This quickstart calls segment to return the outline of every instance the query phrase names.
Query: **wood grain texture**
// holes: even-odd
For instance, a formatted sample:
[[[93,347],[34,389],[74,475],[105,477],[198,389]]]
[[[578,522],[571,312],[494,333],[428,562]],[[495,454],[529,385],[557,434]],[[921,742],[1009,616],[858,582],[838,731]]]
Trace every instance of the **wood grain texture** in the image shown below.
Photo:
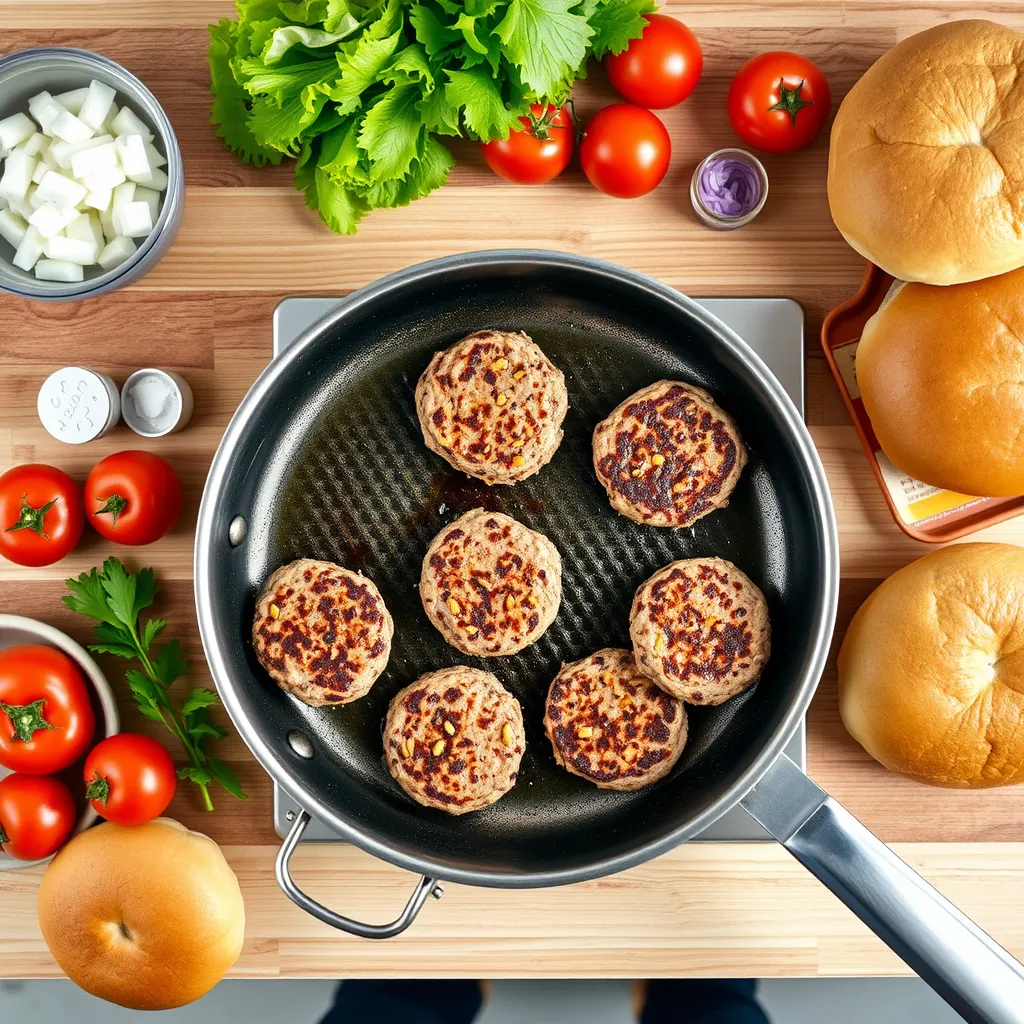
[[[158,607],[194,664],[188,684],[210,684],[200,648],[191,591],[192,532],[206,469],[227,420],[271,354],[271,311],[286,294],[341,294],[413,262],[470,249],[531,246],[567,250],[616,261],[696,295],[789,295],[807,310],[807,417],[829,478],[840,528],[842,579],[837,645],[857,605],[885,576],[927,551],[893,525],[818,348],[817,337],[825,313],[858,287],[863,265],[831,225],[824,189],[827,139],[792,157],[766,157],[772,193],[759,221],[737,233],[710,233],[693,218],[686,189],[694,166],[711,149],[734,141],[723,112],[728,80],[743,59],[768,48],[795,48],[822,64],[838,101],[869,64],[901,37],[942,20],[967,16],[992,18],[1024,29],[1024,6],[1018,2],[813,0],[785,4],[718,0],[666,5],[699,32],[706,71],[695,97],[664,115],[675,153],[668,180],[650,197],[626,203],[599,196],[575,169],[549,186],[529,189],[506,185],[489,173],[473,145],[457,145],[458,165],[447,188],[406,209],[371,215],[355,238],[331,237],[291,188],[289,168],[247,169],[225,152],[209,126],[205,24],[232,11],[229,0],[0,0],[0,52],[53,43],[96,49],[125,64],[148,83],[172,117],[184,154],[187,183],[186,215],[175,247],[140,285],[98,301],[50,305],[0,298],[0,470],[28,460],[57,463],[81,479],[102,455],[142,444],[124,427],[82,449],[61,445],[42,431],[35,413],[35,391],[50,370],[73,361],[108,371],[119,381],[143,364],[183,371],[196,393],[196,412],[186,432],[144,445],[170,458],[184,480],[187,512],[173,534],[144,551],[116,552],[136,565],[152,564],[165,585]],[[245,890],[249,925],[237,976],[470,975],[813,975],[905,973],[905,966],[779,848],[769,845],[694,845],[618,876],[560,890],[509,892],[451,886],[404,937],[381,946],[341,936],[293,908],[274,883],[269,780],[234,734],[222,746],[251,796],[246,804],[221,796],[215,813],[207,816],[184,786],[170,812],[222,842]],[[926,788],[884,772],[850,739],[837,716],[834,657],[810,712],[808,749],[811,775],[1017,955],[1024,951],[1024,789],[963,793]],[[295,858],[300,882],[341,911],[379,921],[404,902],[413,878],[348,847],[304,849]],[[0,564],[0,609],[46,619],[86,643],[89,627],[61,606],[62,578],[98,563],[116,549],[92,534],[67,561],[40,571]],[[34,922],[39,871],[0,875],[0,976],[57,976]],[[123,666],[107,658],[102,663],[119,688],[125,728],[161,735],[135,713],[121,680]],[[612,97],[598,69],[579,91],[584,115]],[[998,526],[976,537],[1024,544],[1024,519]]]

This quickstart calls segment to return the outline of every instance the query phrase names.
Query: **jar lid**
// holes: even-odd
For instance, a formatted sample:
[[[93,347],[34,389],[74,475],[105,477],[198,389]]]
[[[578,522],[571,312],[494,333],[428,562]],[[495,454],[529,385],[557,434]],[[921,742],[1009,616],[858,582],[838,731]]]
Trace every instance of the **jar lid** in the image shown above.
[[[120,415],[120,395],[112,379],[105,375],[79,366],[69,366],[56,371],[47,378],[40,389],[37,400],[37,412],[44,427],[55,438],[66,443],[80,444],[102,436],[117,423]]]

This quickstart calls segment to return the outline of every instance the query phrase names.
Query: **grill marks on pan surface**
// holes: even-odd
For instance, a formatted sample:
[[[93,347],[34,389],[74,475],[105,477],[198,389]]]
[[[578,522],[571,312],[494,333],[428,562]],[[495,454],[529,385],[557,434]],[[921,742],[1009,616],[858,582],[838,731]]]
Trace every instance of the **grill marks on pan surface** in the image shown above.
[[[634,391],[662,379],[680,379],[707,386],[687,360],[684,337],[662,345],[626,336],[618,326],[536,323],[520,303],[510,302],[506,314],[471,320],[472,311],[454,311],[447,332],[436,321],[413,338],[404,334],[378,346],[375,360],[361,358],[358,372],[346,372],[342,356],[334,356],[338,369],[314,403],[317,419],[288,453],[283,487],[277,497],[267,564],[253,569],[258,575],[298,556],[325,558],[364,572],[377,584],[396,623],[389,668],[366,697],[311,724],[338,753],[338,766],[391,801],[404,799],[381,761],[381,725],[391,696],[425,672],[463,663],[493,672],[523,705],[528,745],[516,788],[471,826],[498,835],[517,828],[527,836],[572,818],[619,820],[642,794],[607,793],[571,776],[556,765],[542,725],[547,687],[563,665],[608,646],[629,647],[628,614],[636,588],[656,570],[677,559],[717,553],[734,560],[759,581],[767,570],[766,537],[763,504],[747,466],[729,506],[680,531],[636,525],[614,511],[593,470],[592,433],[597,423]],[[550,466],[512,487],[489,487],[453,471],[424,445],[416,417],[413,393],[416,381],[436,351],[483,326],[527,332],[565,375],[570,404],[563,441]],[[451,648],[428,621],[416,588],[424,555],[433,536],[463,513],[480,506],[509,515],[552,539],[563,560],[563,598],[557,619],[538,641],[516,655],[494,659],[476,659]],[[749,698],[749,693],[718,709],[697,709],[690,716],[690,737],[676,773],[703,756]]]

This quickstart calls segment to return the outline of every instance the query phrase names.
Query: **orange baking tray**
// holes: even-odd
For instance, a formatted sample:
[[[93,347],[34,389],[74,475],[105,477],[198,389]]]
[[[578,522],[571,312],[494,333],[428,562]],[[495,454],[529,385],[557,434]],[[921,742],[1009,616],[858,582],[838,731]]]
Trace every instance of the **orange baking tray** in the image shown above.
[[[895,279],[869,261],[861,286],[856,294],[832,310],[824,321],[821,337],[824,353],[884,498],[897,525],[909,536],[926,543],[940,543],[955,540],[994,524],[1024,513],[1024,496],[992,498],[975,497],[937,488],[914,479],[899,471],[883,453],[873,431],[858,389],[855,370],[855,355],[864,325],[878,309]]]

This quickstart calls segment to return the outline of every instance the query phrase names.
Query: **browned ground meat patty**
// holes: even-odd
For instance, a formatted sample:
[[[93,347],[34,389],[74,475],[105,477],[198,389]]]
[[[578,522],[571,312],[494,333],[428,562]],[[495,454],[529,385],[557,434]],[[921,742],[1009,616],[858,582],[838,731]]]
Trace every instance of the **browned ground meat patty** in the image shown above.
[[[436,353],[417,383],[415,398],[418,416],[426,445],[458,470],[492,484],[511,484],[533,475],[551,460],[563,437],[561,427],[569,404],[563,375],[526,334],[487,330],[474,332],[446,350]]]
[[[685,527],[727,503],[748,457],[734,423],[705,390],[675,381],[661,381],[644,388],[625,400],[595,429],[593,441],[595,470],[615,510],[637,522],[654,526]]]
[[[636,790],[666,776],[681,756],[687,737],[687,719],[683,703],[667,694],[641,673],[630,650],[605,648],[575,663],[564,665],[551,684],[547,698],[544,723],[558,764],[604,789]]]
[[[520,704],[492,674],[463,665],[427,673],[395,695],[389,707],[384,730],[385,761],[391,774],[410,797],[422,805],[458,815],[491,805],[514,786],[525,746],[525,734]]]
[[[280,687],[310,706],[349,703],[367,694],[388,663],[394,624],[375,585],[368,578],[329,562],[301,558],[276,570],[269,578],[256,604],[253,632],[254,649],[261,664]]]
[[[745,690],[758,678],[770,652],[770,627],[765,597],[758,587],[731,562],[714,557],[675,561],[657,572],[637,590],[632,607],[630,629],[637,663],[642,670],[669,693],[692,704],[717,705]]]
[[[485,657],[514,654],[537,640],[556,617],[561,598],[561,557],[550,540],[506,515],[477,508],[460,517],[437,535],[430,545],[423,562],[419,591],[427,616],[449,643],[464,653]]]

